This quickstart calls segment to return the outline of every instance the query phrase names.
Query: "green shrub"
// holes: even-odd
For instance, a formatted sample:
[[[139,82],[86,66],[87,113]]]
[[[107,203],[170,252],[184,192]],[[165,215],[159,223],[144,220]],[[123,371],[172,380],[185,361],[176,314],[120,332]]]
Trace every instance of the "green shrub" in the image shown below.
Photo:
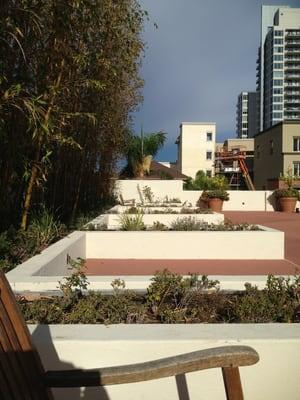
[[[86,296],[81,289],[86,289],[85,280],[78,285],[76,274],[79,272],[75,269],[67,282],[67,290],[63,289],[63,296],[32,301],[27,301],[23,298],[19,299],[20,306],[27,322],[36,323],[102,323],[106,324],[119,323],[181,323],[252,322],[300,322],[300,276],[293,280],[281,277],[269,276],[265,289],[261,290],[247,283],[245,292],[230,293],[219,290],[219,282],[210,280],[205,276],[192,275],[186,278],[166,270],[156,273],[145,295],[141,295],[126,289],[124,281],[117,279],[112,282],[112,294],[108,295],[90,292]],[[73,262],[78,265],[82,266],[81,262]]]
[[[214,190],[204,191],[201,196],[201,200],[206,201],[207,201],[212,198],[217,198],[224,201],[228,201],[229,200],[229,196],[228,192],[222,189],[216,189]]]
[[[184,217],[178,218],[174,221],[171,224],[171,230],[182,231],[191,231],[200,230],[202,223],[203,222],[198,221],[194,218],[189,216],[190,217]]]
[[[148,230],[157,231],[164,231],[169,229],[166,225],[158,221],[154,221],[156,222],[153,222],[152,226],[149,227]]]
[[[225,177],[221,175],[217,175],[213,177],[209,177],[202,171],[198,171],[196,175],[195,179],[189,178],[186,180],[183,186],[184,190],[214,190],[218,189],[227,190],[229,186],[226,177]]]
[[[295,198],[298,200],[300,200],[300,191],[294,188],[289,188],[287,189],[276,189],[273,193],[273,195],[276,199],[281,198],[286,198],[290,197]]]
[[[245,284],[246,292],[240,299],[236,307],[236,314],[239,321],[252,323],[275,322],[300,322],[300,276],[296,277],[292,282],[290,278],[278,277],[271,275],[268,278],[266,288],[260,291],[257,287],[250,284]]]
[[[130,215],[126,213],[122,214],[119,218],[121,227],[121,230],[126,231],[137,231],[144,230],[146,229],[145,225],[143,221],[143,212],[139,211],[138,213],[134,215]]]

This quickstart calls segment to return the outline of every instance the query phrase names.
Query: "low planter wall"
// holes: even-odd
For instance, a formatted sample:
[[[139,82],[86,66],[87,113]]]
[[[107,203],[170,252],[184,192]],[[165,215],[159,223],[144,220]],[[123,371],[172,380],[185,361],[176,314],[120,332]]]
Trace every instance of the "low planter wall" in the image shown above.
[[[170,227],[172,223],[178,219],[180,219],[189,217],[197,221],[205,222],[211,224],[219,224],[224,222],[224,214],[214,213],[212,214],[143,214],[143,220],[144,224],[148,227],[152,226],[154,222],[158,222],[162,223],[167,226]],[[106,224],[108,229],[120,229],[121,223],[120,216],[123,214],[105,214],[103,216],[102,223]],[[133,219],[136,214],[131,214],[128,216],[132,216]]]
[[[236,232],[201,232],[197,231],[185,232],[176,231],[150,232],[138,231],[140,232],[98,231],[75,232],[65,238],[50,246],[40,254],[28,260],[11,271],[7,273],[10,284],[16,292],[30,291],[35,292],[52,292],[58,290],[58,282],[71,273],[68,267],[67,260],[68,256],[74,259],[78,257],[85,259],[105,258],[164,259],[284,259],[284,233],[267,227],[264,231]],[[244,289],[244,283],[249,282],[263,288],[267,279],[263,276],[245,276],[223,277],[214,276],[213,279],[220,280],[222,289]],[[88,279],[90,283],[89,290],[111,290],[111,283],[117,276],[90,276]],[[149,285],[151,277],[146,276],[119,277],[125,280],[129,289],[145,290]]]
[[[217,325],[203,324],[190,325],[61,325],[49,326],[45,325],[29,326],[33,340],[39,350],[45,369],[98,368],[108,366],[136,363],[198,350],[226,345],[250,345],[259,353],[260,361],[254,366],[240,368],[245,399],[258,400],[270,399],[275,400],[298,400],[300,391],[300,324],[221,324]],[[182,398],[181,386],[177,387],[175,378],[165,378],[160,380],[100,388],[78,389],[54,389],[55,400],[63,400],[67,398],[77,399],[82,398],[89,400],[99,399],[126,400],[138,399],[151,400],[155,398],[162,400],[171,399],[190,400],[202,398],[220,400],[225,398],[221,369],[213,369],[186,374],[188,393]]]
[[[113,232],[105,231],[90,231],[86,232],[87,236],[86,247],[86,258],[109,258],[116,259],[120,258],[147,259],[284,259],[284,233],[270,228],[263,227],[264,231],[240,231],[236,232],[224,231],[219,231],[215,232],[211,231],[191,231],[187,232],[177,231],[157,231],[153,232],[145,231],[129,231],[123,232],[117,231]]]
[[[137,202],[141,202],[140,191],[146,186],[150,187],[153,193],[155,198],[159,198],[163,199],[166,195],[170,198],[174,197],[178,198],[183,202],[187,201],[195,205],[201,195],[202,191],[193,191],[183,190],[183,181],[179,180],[118,180],[116,183],[116,192],[122,193],[124,199],[136,199]],[[275,201],[272,195],[273,191],[265,191],[261,190],[251,191],[243,190],[245,191],[238,190],[234,191],[228,191],[230,199],[223,204],[223,211],[274,211],[275,207]],[[296,207],[300,207],[300,203],[299,200]]]

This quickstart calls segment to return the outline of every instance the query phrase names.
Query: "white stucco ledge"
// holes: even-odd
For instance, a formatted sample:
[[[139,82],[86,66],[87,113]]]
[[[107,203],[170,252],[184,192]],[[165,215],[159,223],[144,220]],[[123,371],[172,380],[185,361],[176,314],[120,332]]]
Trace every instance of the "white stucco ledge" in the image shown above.
[[[22,276],[24,277],[14,278],[9,277],[9,281],[12,288],[15,293],[29,294],[32,293],[39,293],[47,295],[58,293],[59,289],[59,281],[63,280],[63,276],[40,276]],[[127,289],[134,290],[144,293],[152,281],[153,275],[145,276],[138,275],[124,276],[108,275],[106,276],[89,276],[87,277],[89,284],[87,290],[100,291],[108,294],[112,292],[111,282],[117,278],[124,280]],[[256,286],[260,289],[265,288],[268,276],[266,275],[251,275],[247,276],[243,275],[214,275],[212,276],[208,276],[209,279],[218,280],[220,283],[220,288],[227,291],[244,290],[246,282]],[[292,281],[294,276],[289,276]]]
[[[234,344],[251,346],[259,353],[260,361],[254,366],[240,368],[245,400],[280,400],[284,399],[299,400],[300,386],[300,324],[224,324],[124,325],[120,325],[29,325],[33,340],[39,351],[46,369],[93,368],[142,362],[202,349]],[[72,399],[82,399],[129,400],[136,399],[151,400],[155,398],[164,400],[171,399],[185,400],[178,393],[175,378],[165,378],[160,380],[95,389],[82,390],[81,397],[79,391],[73,393]],[[221,370],[215,369],[186,374],[189,395],[188,400],[212,398],[218,400],[225,399]],[[54,391],[56,400],[65,399],[71,393],[68,388]]]

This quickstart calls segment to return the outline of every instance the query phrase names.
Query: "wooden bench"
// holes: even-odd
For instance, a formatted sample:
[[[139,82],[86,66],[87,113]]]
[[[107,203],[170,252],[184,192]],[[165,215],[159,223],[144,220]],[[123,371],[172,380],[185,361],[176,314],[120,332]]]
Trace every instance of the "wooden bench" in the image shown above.
[[[15,400],[30,399],[34,400],[53,399],[50,388],[65,387],[82,387],[112,385],[150,380],[173,376],[177,378],[183,378],[185,373],[212,368],[222,368],[225,389],[227,400],[242,400],[243,396],[238,367],[253,365],[259,360],[259,356],[253,348],[245,346],[228,346],[197,351],[166,358],[138,364],[86,370],[77,370],[45,371],[38,353],[32,342],[28,328],[17,304],[15,297],[3,272],[0,271],[0,398],[4,400]]]

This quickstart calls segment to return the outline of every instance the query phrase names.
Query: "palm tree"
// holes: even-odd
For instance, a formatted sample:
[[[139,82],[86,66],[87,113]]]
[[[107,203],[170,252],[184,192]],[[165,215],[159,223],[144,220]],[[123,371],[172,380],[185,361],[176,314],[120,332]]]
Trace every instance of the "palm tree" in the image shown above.
[[[122,172],[123,175],[136,177],[143,178],[145,173],[149,174],[150,170],[150,166],[152,159],[164,145],[166,138],[166,133],[161,131],[157,132],[149,133],[144,135],[141,128],[141,136],[130,134],[127,148],[125,156],[127,161],[127,165]]]

